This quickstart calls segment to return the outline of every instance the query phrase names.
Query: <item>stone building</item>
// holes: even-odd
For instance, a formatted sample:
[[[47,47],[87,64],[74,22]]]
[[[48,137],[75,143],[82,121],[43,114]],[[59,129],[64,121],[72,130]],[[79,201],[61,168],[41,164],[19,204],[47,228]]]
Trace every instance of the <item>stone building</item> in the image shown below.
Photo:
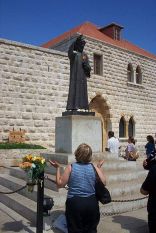
[[[101,117],[102,137],[102,151],[106,147],[107,135],[108,130],[113,130],[116,137],[119,137],[121,145],[126,145],[128,135],[133,135],[137,141],[137,145],[142,150],[148,134],[154,135],[156,131],[156,86],[155,82],[156,78],[156,56],[138,47],[127,41],[122,39],[121,32],[124,28],[114,23],[104,27],[98,28],[91,23],[87,22],[51,40],[40,47],[33,46],[10,41],[2,39],[0,41],[0,64],[1,68],[0,79],[1,86],[0,99],[0,141],[7,140],[9,130],[19,128],[26,130],[26,138],[28,142],[49,146],[54,150],[55,142],[55,117],[61,116],[65,110],[68,92],[69,80],[69,61],[67,55],[68,48],[78,34],[83,34],[86,41],[85,50],[89,57],[92,68],[91,78],[88,81],[88,90],[89,106],[91,110],[95,111],[97,116]]]

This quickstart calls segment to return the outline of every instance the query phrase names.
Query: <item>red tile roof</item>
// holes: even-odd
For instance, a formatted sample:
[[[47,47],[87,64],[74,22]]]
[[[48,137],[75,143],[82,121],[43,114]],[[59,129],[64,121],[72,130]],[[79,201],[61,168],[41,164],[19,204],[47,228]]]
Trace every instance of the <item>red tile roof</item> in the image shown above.
[[[41,45],[42,47],[47,48],[51,47],[65,39],[68,38],[77,33],[82,34],[85,36],[91,37],[91,38],[102,41],[111,45],[113,45],[121,48],[138,54],[154,59],[156,59],[156,55],[151,54],[150,52],[146,51],[131,43],[125,40],[114,40],[108,36],[103,33],[99,31],[98,27],[97,27],[93,24],[89,22],[86,22],[74,28],[53,39],[42,45]]]

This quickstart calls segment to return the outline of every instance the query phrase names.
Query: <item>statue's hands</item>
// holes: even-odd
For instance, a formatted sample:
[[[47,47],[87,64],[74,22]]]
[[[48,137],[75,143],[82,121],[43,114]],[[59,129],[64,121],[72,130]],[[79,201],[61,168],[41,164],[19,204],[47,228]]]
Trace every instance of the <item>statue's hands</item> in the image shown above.
[[[91,67],[90,67],[87,54],[83,54],[82,59],[82,64],[84,72],[86,76],[86,77],[90,77]]]

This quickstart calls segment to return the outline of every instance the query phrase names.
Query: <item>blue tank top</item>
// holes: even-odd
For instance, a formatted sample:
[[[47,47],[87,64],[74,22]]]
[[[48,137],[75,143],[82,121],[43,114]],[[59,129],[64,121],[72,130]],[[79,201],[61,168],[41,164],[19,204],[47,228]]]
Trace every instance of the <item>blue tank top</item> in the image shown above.
[[[68,191],[67,198],[70,198],[74,196],[87,197],[95,194],[95,172],[91,164],[90,163],[86,164],[78,163],[73,163],[71,168],[71,172],[68,183],[69,188]]]

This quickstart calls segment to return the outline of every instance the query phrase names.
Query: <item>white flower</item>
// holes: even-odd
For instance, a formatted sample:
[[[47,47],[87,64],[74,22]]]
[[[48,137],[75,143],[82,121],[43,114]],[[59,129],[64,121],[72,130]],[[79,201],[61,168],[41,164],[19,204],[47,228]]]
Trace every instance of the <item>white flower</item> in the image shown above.
[[[32,164],[32,168],[35,168],[36,166],[33,162]]]

